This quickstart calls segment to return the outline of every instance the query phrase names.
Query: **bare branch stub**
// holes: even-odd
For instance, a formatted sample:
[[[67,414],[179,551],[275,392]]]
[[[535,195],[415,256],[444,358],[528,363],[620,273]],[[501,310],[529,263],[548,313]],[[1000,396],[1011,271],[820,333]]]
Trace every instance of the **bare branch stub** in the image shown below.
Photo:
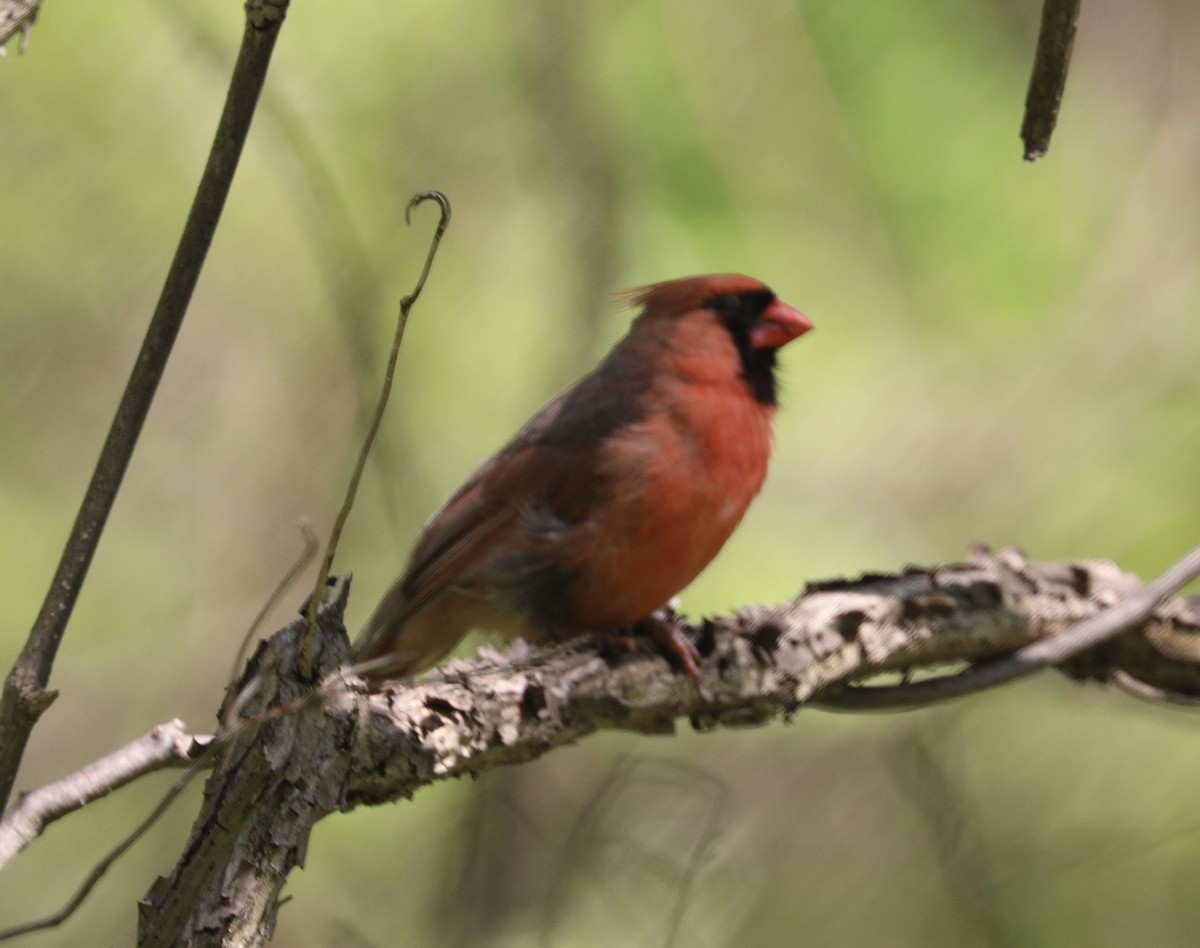
[[[248,650],[266,617],[279,604],[283,596],[296,580],[315,555],[318,548],[318,541],[307,519],[302,518],[296,522],[304,542],[301,551],[291,566],[265,601],[247,629],[236,653],[230,675],[231,681],[236,680]]]
[[[1025,111],[1021,129],[1021,137],[1024,144],[1024,159],[1029,162],[1036,161],[1047,153],[1056,123],[1065,87],[1080,10],[1081,0],[1044,0],[1041,21],[1034,62],[1026,98]]]

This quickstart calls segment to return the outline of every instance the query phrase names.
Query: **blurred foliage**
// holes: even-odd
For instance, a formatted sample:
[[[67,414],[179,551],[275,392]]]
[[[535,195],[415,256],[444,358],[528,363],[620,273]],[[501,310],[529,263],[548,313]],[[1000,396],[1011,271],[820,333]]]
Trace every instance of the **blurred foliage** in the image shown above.
[[[395,573],[423,516],[545,398],[585,368],[619,335],[628,317],[604,299],[616,289],[700,271],[748,271],[810,314],[820,330],[788,350],[774,474],[740,534],[683,599],[693,615],[793,594],[804,579],[962,557],[971,540],[1022,544],[1034,558],[1104,557],[1149,576],[1197,541],[1200,422],[1200,9],[1185,0],[1086,3],[1060,127],[1047,160],[1022,165],[1017,134],[1038,16],[1035,0],[654,2],[374,3],[293,4],[242,168],[180,342],[66,640],[53,682],[63,694],[36,732],[20,786],[53,780],[173,715],[208,729],[240,634],[298,548],[297,516],[328,530],[378,378],[399,295],[412,285],[434,217],[425,207],[408,230],[402,212],[411,192],[438,186],[454,200],[455,221],[409,332],[387,432],[338,560],[356,575],[352,619],[360,622]],[[424,792],[415,802],[332,818],[319,826],[282,918],[277,945],[1194,945],[1200,917],[1191,884],[1200,869],[1191,719],[1047,679],[944,709],[860,720],[803,713],[794,727],[652,740],[605,736],[522,769]],[[212,133],[242,26],[234,5],[47,4],[25,55],[0,62],[0,331],[0,612],[7,656],[15,655],[39,603],[171,256]],[[57,907],[91,862],[141,817],[160,788],[150,780],[56,826],[0,881],[0,917],[11,922]],[[119,865],[73,922],[29,945],[129,944],[136,898],[176,859],[191,813],[184,805]]]

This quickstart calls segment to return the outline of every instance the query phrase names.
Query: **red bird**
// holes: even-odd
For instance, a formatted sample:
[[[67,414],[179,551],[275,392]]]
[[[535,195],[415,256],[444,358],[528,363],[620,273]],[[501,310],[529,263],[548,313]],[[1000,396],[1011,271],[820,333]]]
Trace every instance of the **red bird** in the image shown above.
[[[430,518],[418,537],[405,572],[387,592],[363,630],[355,651],[372,678],[405,676],[434,665],[475,628],[530,640],[559,639],[586,631],[618,635],[634,626],[668,642],[695,678],[694,649],[676,628],[650,617],[699,574],[725,544],[764,482],[771,448],[771,421],[776,405],[776,350],[814,327],[807,317],[780,301],[762,282],[740,275],[715,275],[676,280],[628,292],[623,298],[643,307],[627,334],[596,369],[547,403]]]

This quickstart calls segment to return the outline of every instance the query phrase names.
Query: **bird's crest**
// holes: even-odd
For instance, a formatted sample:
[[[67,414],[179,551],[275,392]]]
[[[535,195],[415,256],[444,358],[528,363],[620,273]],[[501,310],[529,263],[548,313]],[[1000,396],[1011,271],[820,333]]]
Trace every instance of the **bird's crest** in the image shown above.
[[[620,291],[612,297],[618,306],[629,307],[641,306],[649,310],[672,313],[681,313],[696,309],[715,296],[770,292],[769,288],[756,279],[737,274],[722,274],[683,278]]]

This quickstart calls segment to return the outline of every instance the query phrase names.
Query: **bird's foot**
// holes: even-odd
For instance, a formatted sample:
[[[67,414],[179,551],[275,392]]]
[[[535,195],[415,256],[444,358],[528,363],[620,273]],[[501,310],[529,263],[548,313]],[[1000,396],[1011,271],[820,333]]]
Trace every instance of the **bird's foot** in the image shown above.
[[[711,699],[711,694],[701,681],[699,668],[702,658],[695,644],[688,638],[679,624],[664,615],[656,613],[633,624],[628,630],[600,632],[601,639],[608,647],[631,653],[642,650],[649,638],[692,679],[704,700]]]

